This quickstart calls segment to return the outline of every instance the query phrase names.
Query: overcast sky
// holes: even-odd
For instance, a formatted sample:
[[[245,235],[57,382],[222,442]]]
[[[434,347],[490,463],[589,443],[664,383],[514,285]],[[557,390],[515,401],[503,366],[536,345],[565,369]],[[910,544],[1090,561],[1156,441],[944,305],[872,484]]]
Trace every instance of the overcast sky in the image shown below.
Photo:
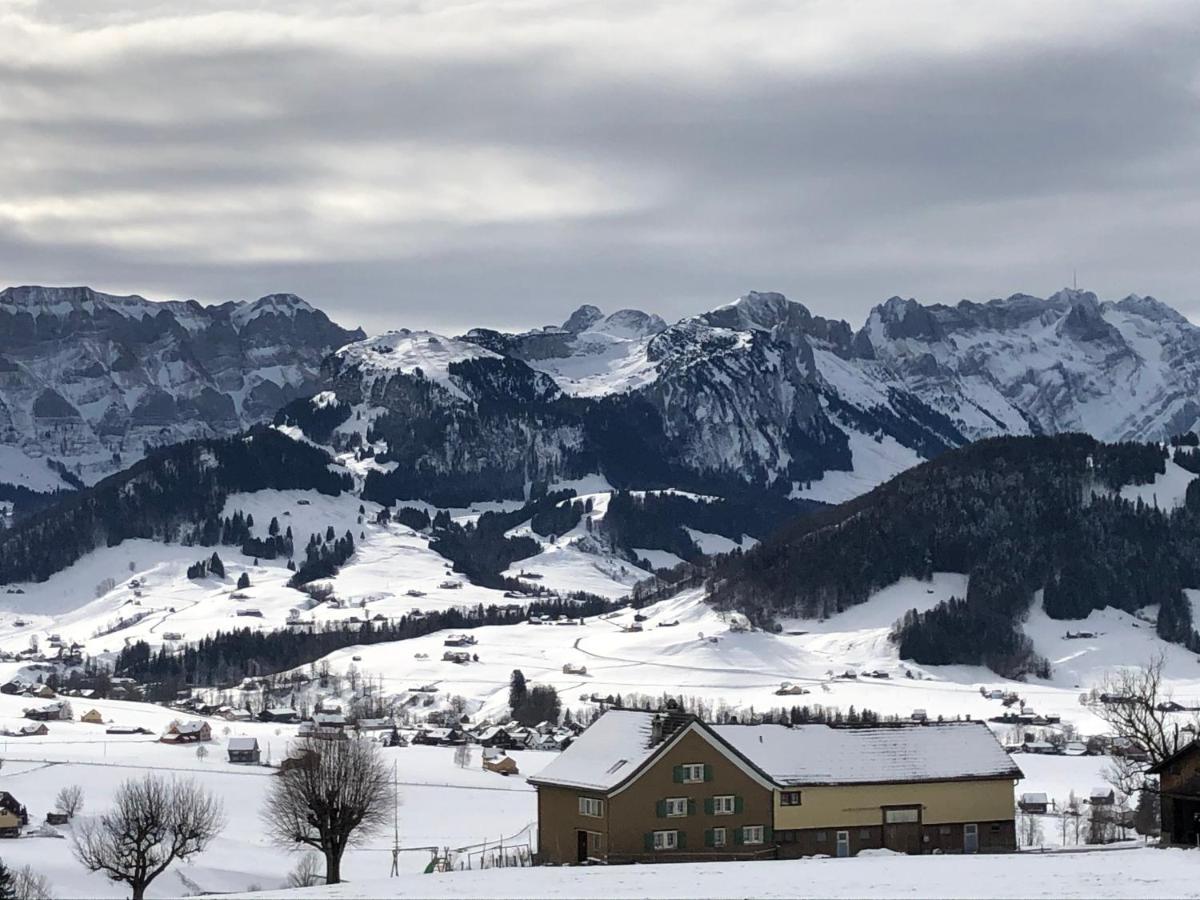
[[[240,299],[283,290],[300,294],[348,326],[460,329],[479,324],[510,327],[559,322],[579,303],[647,309],[671,318],[711,308],[751,289],[782,291],[820,313],[860,324],[870,306],[894,294],[944,302],[1028,292],[1045,296],[1072,279],[1108,298],[1150,292],[1200,321],[1200,115],[1200,10],[1194,2],[852,2],[656,0],[340,0],[0,0],[0,283],[81,284],[156,298]]]

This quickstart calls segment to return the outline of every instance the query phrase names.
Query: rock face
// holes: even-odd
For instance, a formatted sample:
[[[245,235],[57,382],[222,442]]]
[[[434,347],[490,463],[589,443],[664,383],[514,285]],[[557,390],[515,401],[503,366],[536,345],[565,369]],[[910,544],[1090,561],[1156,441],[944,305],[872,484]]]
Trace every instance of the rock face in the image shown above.
[[[283,404],[317,389],[320,361],[332,349],[363,338],[362,332],[343,329],[295,295],[271,295],[252,302],[204,306],[194,301],[158,303],[135,296],[112,296],[84,288],[15,287],[0,291],[0,443],[20,451],[31,464],[53,458],[87,483],[135,462],[148,448],[192,438],[225,435],[270,416]]]
[[[897,382],[949,417],[970,438],[1002,434],[1085,432],[1106,441],[1155,440],[1196,428],[1200,412],[1200,329],[1155,298],[1130,296],[1118,302],[1100,302],[1092,292],[1063,290],[1045,299],[1020,294],[983,303],[963,301],[955,306],[922,306],[911,300],[891,299],[873,311],[858,338],[875,358],[884,362]]]

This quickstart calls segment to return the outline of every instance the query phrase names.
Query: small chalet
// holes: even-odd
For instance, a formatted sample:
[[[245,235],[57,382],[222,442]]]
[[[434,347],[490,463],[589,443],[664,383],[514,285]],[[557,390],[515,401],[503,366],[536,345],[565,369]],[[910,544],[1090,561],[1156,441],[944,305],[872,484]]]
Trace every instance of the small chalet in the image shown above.
[[[31,690],[31,696],[41,699],[52,699],[56,697],[56,692],[49,685],[41,684]]]
[[[23,694],[28,689],[28,685],[20,679],[15,678],[0,686],[0,694],[13,695]]]
[[[1115,791],[1110,787],[1095,787],[1090,791],[1089,801],[1092,806],[1111,806],[1115,804]]]
[[[1049,806],[1049,801],[1046,793],[1022,793],[1017,806],[1024,812],[1034,814],[1043,814],[1047,813]]]
[[[104,720],[102,715],[97,709],[93,708],[86,712],[80,717],[80,721],[83,722],[93,724],[103,724]]]
[[[264,710],[259,717],[261,721],[268,722],[274,722],[282,724],[295,724],[300,722],[300,715],[296,710],[290,707],[273,707]]]
[[[166,734],[160,738],[161,743],[182,744],[206,742],[211,740],[211,729],[208,723],[202,720],[191,720],[171,723]]]
[[[476,737],[479,744],[484,748],[515,749],[521,748],[525,745],[519,741],[504,728],[499,726],[492,726],[479,733]]]
[[[245,764],[259,764],[261,760],[260,748],[257,739],[252,737],[230,737],[227,746],[228,761],[232,763]]]
[[[466,651],[445,651],[442,660],[458,664],[468,664],[471,660],[471,654]]]
[[[515,760],[503,751],[485,751],[482,756],[482,769],[505,776],[519,774],[519,770]]]
[[[24,717],[36,721],[68,721],[72,719],[70,705],[65,701],[59,701],[40,708],[29,708],[24,710]]]
[[[18,821],[20,825],[27,825],[29,820],[27,811],[25,806],[18,801],[13,795],[6,791],[0,791],[0,811],[6,812],[15,817]]]
[[[39,736],[43,736],[48,734],[49,730],[45,722],[38,722],[21,725],[16,732],[16,736],[22,737]]]
[[[1200,842],[1200,741],[1192,741],[1150,769],[1148,773],[1159,776],[1160,792],[1161,839],[1164,844],[1194,847]]]
[[[227,721],[249,721],[253,719],[253,714],[248,710],[244,708],[238,708],[228,707],[220,710],[218,714]]]

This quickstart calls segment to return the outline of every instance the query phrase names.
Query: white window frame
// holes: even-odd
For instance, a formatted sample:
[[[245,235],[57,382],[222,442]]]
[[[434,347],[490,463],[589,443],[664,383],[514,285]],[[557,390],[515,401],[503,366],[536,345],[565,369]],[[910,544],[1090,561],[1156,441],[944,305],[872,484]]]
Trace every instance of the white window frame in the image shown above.
[[[664,800],[666,817],[686,817],[688,814],[688,798],[682,797],[677,797],[673,798],[668,798]]]
[[[598,798],[579,796],[579,815],[594,818],[602,818],[604,814],[604,801]]]
[[[728,839],[726,827],[716,827],[712,829],[712,835],[713,839],[712,844],[714,848],[721,848],[727,846]]]
[[[673,850],[678,848],[678,831],[674,830],[653,831],[653,848],[655,851],[666,850]]]
[[[744,845],[760,845],[765,843],[765,827],[761,825],[747,825],[742,827],[742,836]]]
[[[914,824],[920,822],[920,809],[913,807],[911,808],[888,809],[884,811],[884,820],[885,824]]]
[[[700,763],[683,764],[683,783],[691,784],[704,782],[705,764]],[[698,776],[695,774],[698,770]]]
[[[717,795],[712,798],[713,802],[713,815],[730,815],[734,814],[736,807],[736,795]]]
[[[798,790],[780,791],[780,805],[792,807],[802,805],[802,792]],[[794,797],[796,802],[788,802],[787,797]]]

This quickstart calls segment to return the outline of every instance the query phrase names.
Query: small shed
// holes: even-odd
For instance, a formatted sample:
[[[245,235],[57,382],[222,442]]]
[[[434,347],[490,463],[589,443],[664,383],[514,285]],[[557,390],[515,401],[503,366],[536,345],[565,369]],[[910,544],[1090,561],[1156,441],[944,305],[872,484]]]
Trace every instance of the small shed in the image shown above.
[[[482,758],[482,769],[505,776],[519,774],[519,769],[514,759],[502,751],[484,751]]]
[[[16,734],[21,737],[38,736],[43,736],[48,734],[49,730],[44,722],[37,722],[21,725],[18,729]]]
[[[229,763],[246,764],[259,764],[261,760],[261,754],[257,739],[253,737],[230,737],[227,747],[228,759]]]

